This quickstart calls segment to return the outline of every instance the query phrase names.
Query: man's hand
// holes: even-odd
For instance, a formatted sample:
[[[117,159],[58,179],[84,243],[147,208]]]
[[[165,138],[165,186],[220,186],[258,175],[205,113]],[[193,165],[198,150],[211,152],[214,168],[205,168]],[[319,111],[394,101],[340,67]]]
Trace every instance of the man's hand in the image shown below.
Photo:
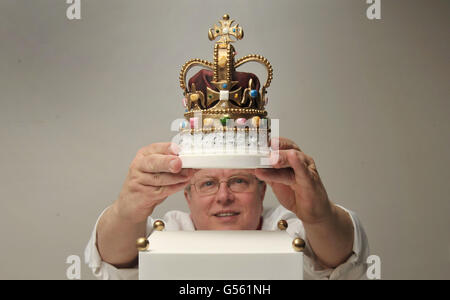
[[[145,236],[147,219],[152,213],[155,207],[163,201],[170,195],[175,193],[187,185],[194,172],[191,168],[182,170],[182,163],[177,155],[178,149],[177,144],[167,143],[156,143],[140,149],[132,162],[118,199],[105,212],[100,218],[97,229],[97,247],[103,260],[119,268],[132,267],[137,263],[137,257],[138,253],[135,244],[137,238]]]
[[[274,169],[255,169],[255,176],[269,184],[281,204],[290,211],[294,212],[303,223],[308,241],[316,257],[318,263],[325,267],[332,268],[341,264],[351,255],[353,246],[353,226],[350,216],[342,209],[333,204],[329,199],[320,178],[313,159],[301,151],[295,143],[285,138],[279,138],[279,152],[272,152],[271,158]]]
[[[112,207],[116,214],[125,220],[135,223],[144,222],[153,211],[156,206],[165,200],[168,196],[177,192],[185,187],[195,172],[191,169],[186,169],[182,170],[182,163],[180,159],[177,155],[179,149],[177,145],[172,143],[154,143],[139,150],[136,156],[132,162],[129,169],[128,175],[125,181],[118,199]]]
[[[295,213],[302,222],[312,224],[321,222],[331,216],[333,208],[318,173],[314,160],[309,156],[302,152],[298,146],[290,140],[285,138],[278,138],[279,149],[278,155],[272,151],[271,160],[274,169],[255,169],[255,176],[269,184],[281,204],[287,209]],[[272,145],[278,144],[272,140]]]

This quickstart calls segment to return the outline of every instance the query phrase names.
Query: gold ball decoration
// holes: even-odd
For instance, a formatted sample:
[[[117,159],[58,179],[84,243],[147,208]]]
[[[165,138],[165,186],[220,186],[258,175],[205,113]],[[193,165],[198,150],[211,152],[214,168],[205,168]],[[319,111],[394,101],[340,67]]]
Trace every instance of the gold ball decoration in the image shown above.
[[[142,238],[138,238],[136,242],[136,246],[139,251],[144,251],[148,250],[149,246],[149,242],[147,238],[145,237],[140,237]]]
[[[223,20],[229,20],[229,16],[230,15],[226,14],[223,16]]]
[[[280,220],[278,223],[278,228],[281,230],[286,230],[288,228],[288,224],[286,220]]]
[[[212,127],[214,124],[214,120],[211,118],[205,118],[203,121],[203,126],[206,127]]]
[[[190,100],[193,101],[197,101],[199,99],[199,95],[197,94],[191,94],[190,96]]]
[[[156,220],[153,225],[153,228],[158,231],[162,231],[165,227],[165,225],[163,221],[161,220]]]
[[[260,117],[256,116],[252,118],[251,121],[253,127],[259,127],[260,123]]]
[[[292,245],[295,251],[300,252],[304,250],[306,245],[304,240],[298,237],[293,240]]]
[[[212,30],[211,28],[208,32],[208,38],[209,40],[213,40],[214,38],[212,31]]]

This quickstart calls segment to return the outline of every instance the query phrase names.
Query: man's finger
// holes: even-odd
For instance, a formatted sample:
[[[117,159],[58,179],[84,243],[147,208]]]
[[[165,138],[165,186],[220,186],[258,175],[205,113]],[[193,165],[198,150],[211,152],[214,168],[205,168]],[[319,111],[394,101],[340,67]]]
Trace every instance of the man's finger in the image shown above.
[[[281,183],[286,185],[290,185],[295,184],[295,174],[292,168],[284,168],[282,169],[259,169],[255,170],[255,176],[259,178],[261,180],[266,182],[270,184],[275,183]]]
[[[301,150],[297,144],[291,140],[287,138],[281,137],[273,137],[275,138],[271,138],[270,143],[271,148],[274,150],[282,150],[293,149],[298,151],[302,151]]]
[[[177,156],[173,155],[153,154],[145,157],[141,159],[138,168],[141,171],[147,173],[156,173],[163,172],[178,173],[181,169],[182,164],[181,159]]]
[[[180,151],[180,149],[178,145],[174,143],[168,142],[163,142],[159,143],[154,143],[142,148],[139,152],[144,156],[147,156],[153,154],[160,154],[177,155]]]
[[[181,173],[177,174],[162,172],[158,173],[141,173],[138,179],[139,184],[150,186],[167,186],[187,182],[192,178],[193,174],[192,171],[190,175],[182,175]]]
[[[295,173],[299,175],[306,175],[308,172],[308,164],[306,156],[304,153],[293,149],[287,150],[280,150],[276,152],[272,152],[270,158],[272,165],[275,169],[290,168],[294,169]]]
[[[177,184],[165,186],[145,186],[147,193],[156,199],[162,199],[167,197],[183,189],[188,183],[188,181],[186,182],[182,182]]]

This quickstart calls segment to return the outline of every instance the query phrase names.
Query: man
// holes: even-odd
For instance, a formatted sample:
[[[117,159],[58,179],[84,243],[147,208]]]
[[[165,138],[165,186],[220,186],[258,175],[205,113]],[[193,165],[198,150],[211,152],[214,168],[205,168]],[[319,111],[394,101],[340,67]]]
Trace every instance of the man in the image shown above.
[[[109,279],[137,279],[137,253],[135,245],[136,239],[151,234],[153,221],[151,217],[153,210],[170,195],[183,189],[191,214],[176,211],[168,212],[164,218],[167,230],[275,230],[279,219],[288,220],[288,234],[302,237],[306,242],[304,272],[307,279],[357,279],[365,276],[368,243],[364,231],[355,214],[331,202],[321,181],[313,159],[301,151],[296,144],[285,138],[280,138],[278,157],[272,157],[273,169],[236,170],[230,169],[204,169],[200,170],[182,169],[182,164],[177,154],[177,146],[170,143],[160,143],[152,144],[139,150],[129,169],[129,172],[118,199],[103,212],[96,225],[85,252],[86,261],[98,278]],[[264,211],[262,206],[267,184],[270,185],[281,205],[274,209]]]

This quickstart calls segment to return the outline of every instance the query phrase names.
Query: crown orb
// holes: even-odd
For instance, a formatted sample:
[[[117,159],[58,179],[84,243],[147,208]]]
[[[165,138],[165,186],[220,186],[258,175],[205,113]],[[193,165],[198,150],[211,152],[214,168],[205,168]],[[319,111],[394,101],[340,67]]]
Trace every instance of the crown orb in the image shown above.
[[[153,228],[158,231],[162,231],[165,227],[165,225],[163,221],[161,220],[156,220],[153,225]]]
[[[298,237],[293,240],[292,245],[295,251],[300,252],[304,250],[306,245],[304,240]]]
[[[229,20],[229,18],[230,18],[228,14],[224,14],[223,16],[223,20]]]
[[[137,239],[136,244],[136,248],[137,246],[138,251],[144,251],[148,250],[149,246],[149,242],[147,238],[145,237],[141,237]]]
[[[280,220],[277,225],[279,226],[277,227],[281,230],[286,230],[288,228],[288,224],[286,220]]]

